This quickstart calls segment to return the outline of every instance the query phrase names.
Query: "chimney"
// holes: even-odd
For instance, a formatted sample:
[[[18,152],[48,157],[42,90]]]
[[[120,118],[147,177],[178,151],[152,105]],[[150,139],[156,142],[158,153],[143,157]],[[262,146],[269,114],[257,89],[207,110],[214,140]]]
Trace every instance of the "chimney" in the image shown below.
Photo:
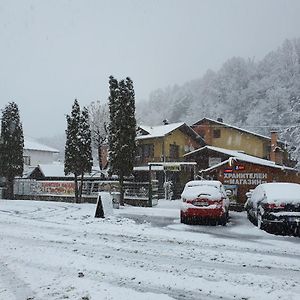
[[[218,119],[217,117],[217,121],[223,123],[223,119],[219,117]]]
[[[281,165],[283,161],[283,150],[279,147],[277,143],[278,137],[278,132],[276,131],[271,131],[271,145],[270,160],[276,163]]]
[[[164,125],[168,125],[169,123],[168,119],[164,119],[163,122]]]
[[[204,139],[207,145],[212,145],[212,138],[213,130],[210,125],[211,124],[207,123],[203,125],[204,131]]]

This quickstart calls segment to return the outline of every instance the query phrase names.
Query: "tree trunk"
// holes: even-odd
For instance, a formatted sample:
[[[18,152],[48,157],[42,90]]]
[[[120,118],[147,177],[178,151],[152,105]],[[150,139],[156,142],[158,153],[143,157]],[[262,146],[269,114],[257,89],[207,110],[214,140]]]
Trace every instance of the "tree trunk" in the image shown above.
[[[98,157],[99,167],[101,171],[102,169],[102,155],[101,151],[102,149],[101,145],[98,145]]]
[[[78,194],[78,178],[76,172],[74,175],[75,192],[75,203],[79,203]]]
[[[124,206],[124,178],[123,174],[120,174],[119,176],[120,192],[120,205],[123,206]]]
[[[14,199],[14,177],[9,177],[7,178],[6,179],[6,185],[5,198],[8,199]]]
[[[82,201],[82,196],[83,186],[84,172],[83,174],[82,172],[80,181],[79,196],[79,203],[83,202]]]

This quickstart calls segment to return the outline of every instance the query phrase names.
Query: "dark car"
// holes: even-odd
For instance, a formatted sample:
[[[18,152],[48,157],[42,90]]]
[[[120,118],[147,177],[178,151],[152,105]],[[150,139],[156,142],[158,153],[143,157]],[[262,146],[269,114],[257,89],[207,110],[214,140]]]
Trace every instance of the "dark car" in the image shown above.
[[[290,183],[265,183],[257,186],[253,191],[245,204],[245,208],[247,212],[248,218],[252,223],[258,226],[258,228],[271,232],[282,234],[293,234],[299,236],[300,232],[300,184]]]

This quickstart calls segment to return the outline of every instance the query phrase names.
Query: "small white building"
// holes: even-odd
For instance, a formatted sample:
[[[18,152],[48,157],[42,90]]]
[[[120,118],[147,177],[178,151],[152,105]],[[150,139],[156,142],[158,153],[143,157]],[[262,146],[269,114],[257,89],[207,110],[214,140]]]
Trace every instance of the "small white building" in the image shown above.
[[[50,164],[54,162],[59,152],[60,151],[56,149],[45,145],[38,142],[32,139],[25,137],[24,140],[24,147],[23,151],[24,165],[27,166],[36,166],[40,164]]]

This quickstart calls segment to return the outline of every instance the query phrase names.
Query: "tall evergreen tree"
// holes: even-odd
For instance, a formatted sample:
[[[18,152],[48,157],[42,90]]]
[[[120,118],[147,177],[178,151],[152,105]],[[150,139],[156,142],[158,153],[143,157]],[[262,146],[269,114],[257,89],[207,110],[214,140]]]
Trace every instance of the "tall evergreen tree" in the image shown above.
[[[6,198],[10,199],[14,199],[14,194],[13,190],[14,184],[14,178],[17,176],[22,176],[23,172],[23,153],[24,141],[22,125],[20,121],[19,109],[15,102],[10,102],[4,109],[2,112],[1,130],[0,147],[0,176],[4,177],[6,181]]]
[[[124,177],[128,176],[132,173],[135,155],[136,120],[135,117],[135,95],[132,81],[128,76],[126,79],[119,82],[111,76],[109,81],[110,85],[109,107],[110,109],[109,144],[110,150],[109,155],[110,171],[118,175],[119,179],[121,196],[120,199],[120,204],[124,206]]]
[[[66,116],[67,121],[66,140],[65,151],[65,155],[64,170],[66,175],[72,173],[74,174],[75,194],[75,203],[79,203],[78,177],[81,173],[81,160],[80,162],[81,157],[80,152],[79,141],[78,136],[79,138],[80,116],[80,107],[76,98],[72,107],[71,115]]]
[[[79,144],[81,159],[80,170],[81,168],[81,183],[80,185],[79,196],[81,200],[82,193],[84,174],[85,173],[90,173],[92,169],[93,163],[92,155],[91,142],[91,132],[89,120],[89,114],[88,110],[85,106],[81,113],[80,123],[79,130]]]
[[[83,181],[85,172],[91,172],[92,164],[91,137],[91,132],[89,123],[88,110],[84,107],[81,113],[80,106],[76,98],[72,107],[71,115],[67,115],[66,145],[65,148],[65,161],[64,170],[66,175],[72,173],[74,174],[75,194],[75,202],[80,204],[81,200]],[[79,176],[81,176],[80,185],[78,183]]]
[[[109,131],[108,139],[109,145],[109,171],[111,175],[116,169],[115,163],[116,159],[117,137],[117,117],[119,97],[119,92],[118,81],[112,76],[110,76],[109,81],[109,88],[110,92],[109,99],[109,108],[110,122],[108,127]]]

